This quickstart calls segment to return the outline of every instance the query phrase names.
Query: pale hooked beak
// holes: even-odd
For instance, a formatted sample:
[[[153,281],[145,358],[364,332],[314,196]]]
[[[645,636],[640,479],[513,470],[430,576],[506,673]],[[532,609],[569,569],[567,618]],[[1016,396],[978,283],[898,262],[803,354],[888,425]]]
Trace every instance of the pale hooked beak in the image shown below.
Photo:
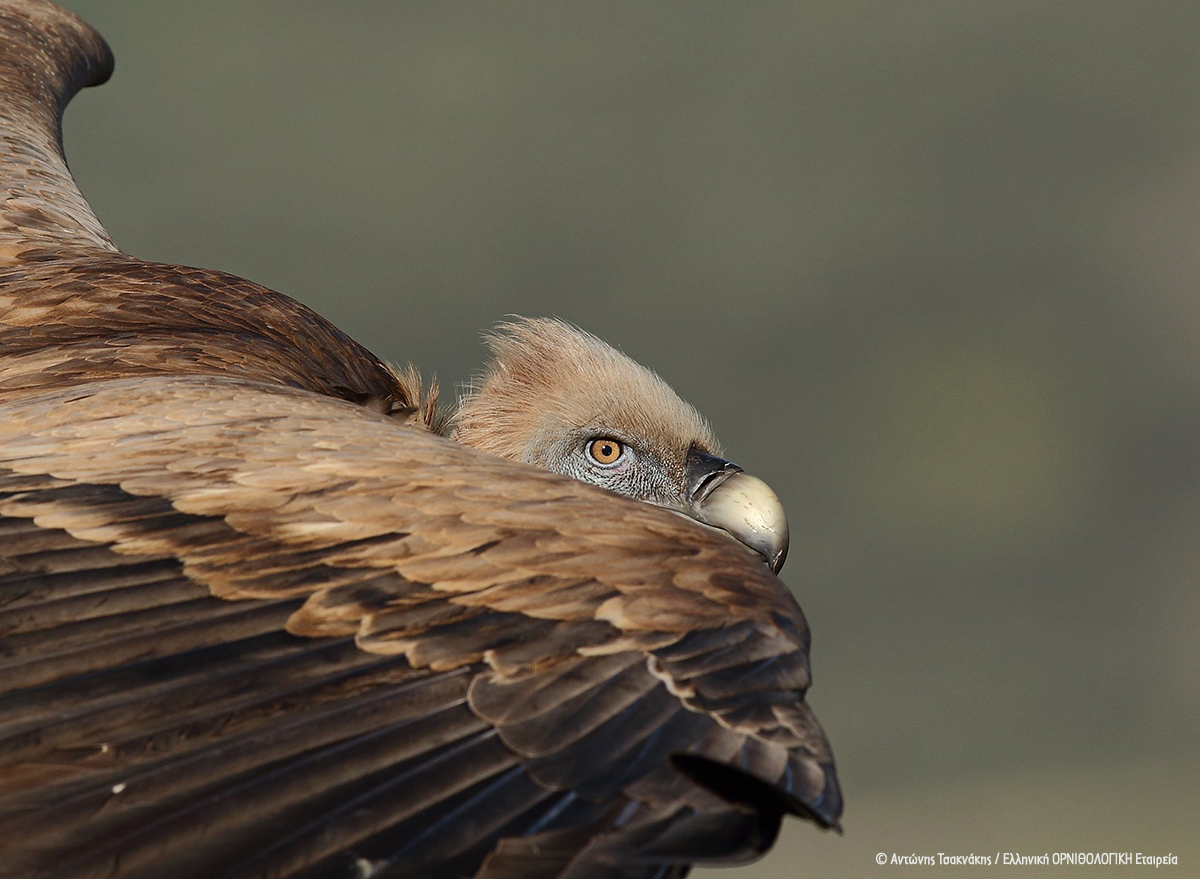
[[[722,529],[763,556],[773,572],[778,573],[786,558],[789,541],[788,525],[781,502],[765,482],[742,471],[739,466],[694,448],[689,451],[687,459],[687,498],[684,512],[701,522]]]

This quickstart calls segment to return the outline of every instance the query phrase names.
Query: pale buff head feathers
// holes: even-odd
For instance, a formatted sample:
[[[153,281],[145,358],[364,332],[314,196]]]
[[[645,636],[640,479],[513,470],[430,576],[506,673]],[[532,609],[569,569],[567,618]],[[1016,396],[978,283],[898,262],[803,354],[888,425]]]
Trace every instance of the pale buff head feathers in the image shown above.
[[[712,454],[720,453],[719,444],[705,419],[661,378],[596,337],[557,319],[520,319],[500,326],[486,338],[493,354],[491,363],[460,402],[453,438],[480,450],[552,469],[552,457],[568,432],[582,440],[592,436],[608,436],[676,459],[679,467],[691,446]]]

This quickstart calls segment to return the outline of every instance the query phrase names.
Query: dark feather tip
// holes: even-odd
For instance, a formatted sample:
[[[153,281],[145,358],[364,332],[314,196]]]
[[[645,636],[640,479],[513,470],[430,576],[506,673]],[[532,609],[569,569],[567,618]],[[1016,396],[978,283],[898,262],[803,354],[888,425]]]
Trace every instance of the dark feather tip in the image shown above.
[[[759,810],[788,813],[807,818],[823,828],[842,833],[839,821],[843,802],[833,766],[823,765],[825,784],[820,795],[810,802],[805,802],[781,789],[734,767],[694,754],[675,754],[670,758],[674,767],[684,775],[732,804],[746,806]]]

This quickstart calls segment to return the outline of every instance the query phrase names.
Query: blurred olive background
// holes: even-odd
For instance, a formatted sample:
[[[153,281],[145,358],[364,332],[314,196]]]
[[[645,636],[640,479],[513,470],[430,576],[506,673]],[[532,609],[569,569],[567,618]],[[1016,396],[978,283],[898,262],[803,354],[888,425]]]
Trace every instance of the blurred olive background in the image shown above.
[[[228,269],[301,299],[387,359],[413,361],[453,388],[483,363],[479,331],[509,314],[564,316],[656,369],[712,419],[732,458],[774,485],[790,512],[794,544],[785,572],[813,626],[814,705],[836,747],[847,800],[843,838],[791,821],[770,857],[733,875],[850,877],[879,874],[875,853],[1137,851],[1180,856],[1170,875],[1200,875],[1200,465],[1200,23],[1194,3],[917,1],[705,2],[104,2],[67,2],[99,28],[117,53],[115,79],[71,104],[64,139],[73,171],[118,245],[145,258]],[[1145,875],[1143,869],[1088,868],[1103,875]],[[900,871],[950,877],[954,869]]]

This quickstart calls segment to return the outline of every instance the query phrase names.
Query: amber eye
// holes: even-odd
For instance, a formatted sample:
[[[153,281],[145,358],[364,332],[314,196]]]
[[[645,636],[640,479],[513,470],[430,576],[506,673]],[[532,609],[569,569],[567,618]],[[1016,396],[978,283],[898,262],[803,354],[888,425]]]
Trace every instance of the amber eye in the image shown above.
[[[619,441],[608,438],[601,438],[592,441],[588,447],[588,454],[598,463],[604,465],[611,465],[620,459],[624,450],[623,446]]]

